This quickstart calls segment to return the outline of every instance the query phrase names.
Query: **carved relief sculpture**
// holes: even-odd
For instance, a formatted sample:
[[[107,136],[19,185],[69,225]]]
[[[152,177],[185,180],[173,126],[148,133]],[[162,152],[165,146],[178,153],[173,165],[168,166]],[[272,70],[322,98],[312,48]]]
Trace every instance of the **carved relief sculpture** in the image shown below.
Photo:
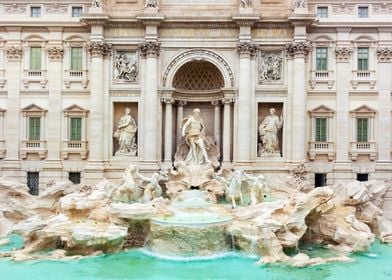
[[[45,5],[45,10],[47,13],[56,14],[62,14],[67,13],[68,9],[68,6],[66,5],[60,5],[57,3],[53,4],[49,4]]]
[[[136,53],[134,52],[130,52],[120,51],[116,53],[115,62],[114,76],[116,80],[124,82],[136,82],[136,81],[138,74],[138,69]]]
[[[281,80],[282,66],[282,58],[279,54],[271,53],[263,53],[260,57],[259,79],[259,83],[263,83],[276,81]]]
[[[19,5],[15,3],[11,4],[8,4],[4,5],[5,11],[6,13],[11,14],[22,14],[26,12],[26,5],[24,4]]]
[[[48,56],[50,60],[54,60],[58,61],[62,59],[63,57],[64,51],[62,47],[60,46],[53,46],[47,49],[48,53]]]
[[[23,54],[23,50],[22,47],[18,46],[11,46],[6,48],[7,58],[7,59],[11,61],[20,60]]]
[[[343,3],[335,5],[332,5],[332,10],[334,14],[353,14],[354,12],[354,5],[352,4],[347,4],[343,2]]]
[[[336,48],[335,51],[336,58],[338,62],[349,62],[350,60],[351,54],[353,53],[353,49],[346,47],[338,47],[340,48]]]
[[[92,0],[92,6],[93,8],[97,8],[102,7],[102,0]]]
[[[259,150],[258,152],[259,156],[266,155],[276,155],[280,156],[279,142],[278,135],[278,131],[282,128],[283,122],[283,117],[281,114],[280,118],[275,115],[275,109],[270,107],[269,111],[269,115],[265,117],[265,118],[258,128],[259,132],[260,141]]]
[[[306,0],[294,0],[294,7],[297,8],[306,8]]]
[[[137,130],[137,126],[136,122],[130,114],[132,109],[126,107],[124,115],[121,118],[118,124],[117,129],[114,133],[114,137],[118,139],[119,147],[115,154],[116,155],[122,155],[135,156],[137,152],[136,134]]]
[[[240,7],[243,8],[251,8],[253,3],[252,2],[254,1],[250,0],[240,0]]]
[[[381,62],[391,62],[392,60],[392,48],[385,47],[383,48],[379,48],[377,49],[377,53],[378,61]]]
[[[145,7],[148,8],[158,8],[158,4],[157,0],[146,0],[146,2]]]

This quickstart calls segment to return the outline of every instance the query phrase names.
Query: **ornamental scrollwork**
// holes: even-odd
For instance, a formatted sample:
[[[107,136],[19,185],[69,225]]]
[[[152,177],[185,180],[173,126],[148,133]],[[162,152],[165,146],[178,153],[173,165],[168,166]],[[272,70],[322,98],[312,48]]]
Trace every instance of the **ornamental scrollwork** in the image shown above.
[[[348,47],[338,47],[340,48],[336,48],[335,51],[336,58],[338,62],[348,62],[350,60],[351,56],[352,52],[353,54],[353,49]]]
[[[91,42],[88,46],[88,50],[92,58],[93,57],[104,57],[109,55],[111,51],[111,44],[104,43],[100,42]]]
[[[308,42],[293,42],[287,45],[286,46],[286,52],[287,56],[291,57],[298,56],[303,56],[306,58],[310,52],[311,50],[311,44]]]
[[[153,56],[159,56],[160,52],[160,43],[155,41],[146,41],[138,45],[142,56],[144,57]]]

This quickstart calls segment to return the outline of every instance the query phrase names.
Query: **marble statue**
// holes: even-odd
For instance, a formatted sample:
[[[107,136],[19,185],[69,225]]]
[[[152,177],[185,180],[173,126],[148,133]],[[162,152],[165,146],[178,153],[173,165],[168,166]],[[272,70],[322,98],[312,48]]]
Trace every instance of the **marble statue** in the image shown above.
[[[281,74],[282,58],[280,55],[272,53],[268,54],[263,53],[265,54],[261,54],[260,60],[260,64],[259,81],[261,83],[276,81],[281,80]]]
[[[135,82],[138,74],[138,69],[136,59],[130,56],[130,53],[123,52],[119,52],[116,56],[115,63],[115,79],[120,80],[127,82]]]
[[[306,6],[306,0],[294,0],[294,7],[297,8],[305,8]]]
[[[200,116],[200,111],[197,107],[196,109],[194,109],[192,114],[185,118],[182,122],[183,123],[182,130],[182,135],[185,139],[189,147],[189,152],[185,159],[185,163],[196,165],[206,164],[210,164],[212,162],[208,157],[205,145],[206,141],[206,138],[204,134],[205,127],[202,119]]]
[[[275,154],[280,155],[278,132],[282,127],[283,123],[283,117],[281,114],[280,118],[275,115],[276,110],[273,108],[269,108],[269,115],[265,117],[265,118],[259,127],[259,132],[261,144],[259,148],[259,156],[265,154]]]
[[[167,181],[168,179],[167,175],[168,176],[167,172],[163,171],[160,171],[153,174],[152,177],[147,177],[140,174],[138,174],[138,176],[143,182],[147,182],[147,184],[143,187],[144,191],[142,201],[144,203],[146,203],[154,199],[162,196],[162,189],[160,185],[161,180],[162,181]]]
[[[114,134],[114,138],[118,138],[119,148],[115,155],[130,155],[135,156],[137,151],[136,137],[137,127],[136,122],[130,114],[131,112],[131,108],[126,108],[124,114],[121,118],[118,124],[117,129]]]
[[[122,183],[112,190],[111,196],[114,201],[118,201],[122,202],[127,203],[138,201],[142,198],[143,194],[143,190],[139,186],[140,176],[137,165],[129,165],[124,172],[123,177]]]
[[[157,0],[146,0],[146,2],[145,7],[148,8],[157,8],[158,6],[158,4]]]
[[[93,8],[97,8],[102,7],[102,0],[93,0],[92,3]]]
[[[243,8],[250,8],[252,5],[252,0],[240,0],[240,7]]]

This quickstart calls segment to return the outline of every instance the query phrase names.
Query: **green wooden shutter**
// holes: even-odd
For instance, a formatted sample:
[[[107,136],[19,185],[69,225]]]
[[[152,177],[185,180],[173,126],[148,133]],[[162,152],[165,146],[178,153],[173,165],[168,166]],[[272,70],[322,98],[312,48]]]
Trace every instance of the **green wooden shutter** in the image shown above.
[[[42,51],[41,47],[31,47],[30,50],[30,70],[41,70],[41,61]]]
[[[74,47],[72,48],[71,49],[71,70],[82,70],[83,56],[83,48],[79,47]]]
[[[368,69],[369,53],[369,49],[367,48],[358,48],[358,70],[363,71],[369,70]]]
[[[80,118],[71,118],[71,139],[69,140],[76,141],[81,141],[81,127],[82,119]]]
[[[367,142],[368,140],[368,119],[366,118],[358,118],[357,121],[357,141],[360,142]]]
[[[40,117],[29,117],[29,140],[40,140]]]
[[[327,119],[325,118],[316,118],[316,129],[315,133],[316,133],[315,137],[315,141],[318,142],[326,142],[327,140],[327,133],[326,135],[327,127]]]
[[[320,48],[316,48],[316,70],[328,70],[328,48],[322,47]]]

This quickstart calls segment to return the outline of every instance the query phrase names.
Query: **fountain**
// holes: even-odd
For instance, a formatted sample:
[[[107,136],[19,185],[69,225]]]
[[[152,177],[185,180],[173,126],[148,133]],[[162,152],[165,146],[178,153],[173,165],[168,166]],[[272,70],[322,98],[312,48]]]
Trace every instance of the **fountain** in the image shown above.
[[[268,185],[262,175],[252,176],[240,170],[223,170],[216,172],[219,154],[213,140],[203,135],[203,124],[196,111],[184,120],[183,133],[185,140],[176,152],[175,169],[158,171],[149,178],[139,173],[138,165],[131,165],[125,170],[121,184],[114,184],[105,180],[91,187],[66,183],[52,183],[41,191],[39,197],[30,195],[25,185],[0,179],[0,244],[6,244],[11,234],[16,233],[24,238],[24,247],[14,251],[2,252],[0,256],[9,257],[14,260],[25,260],[45,258],[54,259],[64,259],[85,255],[119,252],[129,248],[144,246],[144,249],[156,255],[172,258],[193,258],[217,256],[235,249],[260,258],[259,264],[280,262],[293,266],[305,266],[329,262],[350,261],[349,253],[368,251],[377,236],[384,243],[392,244],[392,223],[384,217],[381,208],[385,193],[392,185],[390,181],[338,183],[330,187],[312,188],[306,180],[307,166],[303,161],[294,169],[291,176],[277,188]],[[335,253],[322,257],[311,257],[303,251],[297,252],[301,241],[327,246]],[[296,254],[285,254],[291,250]],[[41,254],[44,249],[50,253]]]

